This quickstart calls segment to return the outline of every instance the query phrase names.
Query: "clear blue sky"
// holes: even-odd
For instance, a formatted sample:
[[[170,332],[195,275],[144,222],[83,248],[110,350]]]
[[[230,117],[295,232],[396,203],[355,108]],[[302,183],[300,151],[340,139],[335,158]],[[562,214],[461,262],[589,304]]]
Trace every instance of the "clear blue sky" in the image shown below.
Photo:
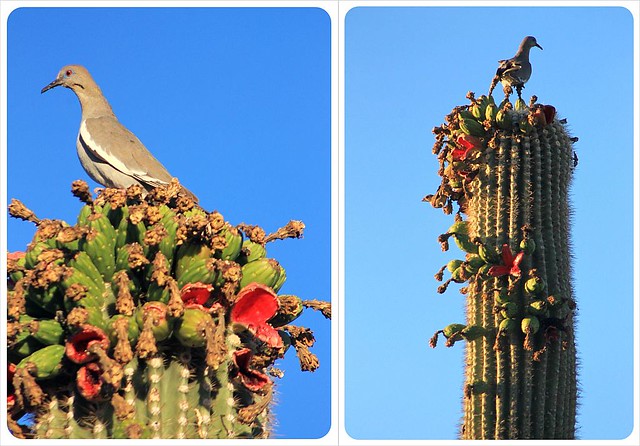
[[[577,343],[580,368],[580,393],[577,436],[582,439],[620,439],[629,436],[633,427],[633,279],[639,265],[633,265],[633,131],[633,23],[632,14],[623,8],[587,8],[441,7],[371,8],[353,8],[345,18],[345,92],[345,226],[346,432],[360,439],[455,439],[461,412],[464,344],[430,349],[427,342],[433,332],[453,322],[464,322],[464,300],[455,287],[443,295],[436,294],[435,272],[458,253],[455,247],[443,254],[436,239],[453,220],[420,199],[435,191],[440,182],[431,131],[454,106],[466,104],[466,91],[486,94],[498,60],[512,57],[524,35],[534,35],[544,50],[532,49],[533,74],[523,96],[537,95],[541,103],[554,105],[561,116],[568,119],[572,133],[580,138],[576,146],[580,161],[572,188],[575,297],[578,303]]]
[[[8,106],[7,197],[20,199],[41,218],[58,218],[73,222],[81,205],[70,193],[70,183],[77,179],[90,180],[78,162],[75,145],[80,118],[80,106],[72,91],[59,87],[41,96],[40,89],[54,79],[63,64],[83,64],[90,70],[122,123],[132,130],[166,167],[200,198],[201,205],[208,210],[218,209],[231,223],[261,224],[270,233],[294,218],[306,223],[304,239],[272,242],[267,251],[286,268],[288,279],[281,292],[300,295],[303,299],[331,300],[331,150],[330,19],[323,10],[314,8],[108,9],[78,8],[30,8],[15,10],[8,19]],[[313,328],[317,341],[313,349],[322,364],[314,374],[300,372],[293,348],[279,365],[287,374],[277,385],[275,438],[319,438],[330,428],[330,323],[311,309],[295,323]],[[8,222],[8,251],[23,250],[33,235],[33,226],[10,218]]]

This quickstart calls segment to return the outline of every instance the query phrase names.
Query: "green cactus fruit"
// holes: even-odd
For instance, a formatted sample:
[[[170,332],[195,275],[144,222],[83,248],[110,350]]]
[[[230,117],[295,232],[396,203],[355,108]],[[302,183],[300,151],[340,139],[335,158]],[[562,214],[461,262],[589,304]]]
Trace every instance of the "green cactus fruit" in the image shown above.
[[[84,205],[81,209],[78,215],[77,220],[77,225],[80,226],[87,226],[87,220],[89,216],[93,213],[93,206],[89,205]]]
[[[496,123],[499,128],[503,130],[510,130],[513,126],[511,118],[508,111],[500,108],[496,115]]]
[[[534,253],[535,249],[535,240],[531,239],[523,239],[520,244],[520,249],[526,253],[524,254],[530,255]]]
[[[474,136],[481,137],[485,135],[485,131],[483,126],[479,122],[474,119],[464,119],[459,122],[461,132],[466,134]]]
[[[62,362],[65,352],[65,346],[57,344],[47,346],[35,352],[23,359],[17,364],[17,368],[24,368],[31,364],[35,365],[35,372],[32,373],[36,379],[45,379],[52,378],[60,374],[62,370]]]
[[[175,212],[164,204],[159,207],[159,211],[162,216],[160,222],[167,232],[167,235],[163,238],[158,246],[160,251],[165,257],[168,260],[170,269],[172,266],[176,246],[176,242],[178,225]]]
[[[535,276],[528,279],[525,283],[525,292],[532,294],[538,294],[543,292],[546,286],[545,280],[537,276]]]
[[[209,313],[198,308],[185,308],[183,315],[177,320],[174,333],[179,342],[186,347],[198,348],[206,345],[206,327],[214,324],[212,317]]]
[[[447,231],[448,234],[457,235],[463,235],[468,236],[468,228],[467,221],[463,220],[460,220],[455,222],[451,225]]]
[[[498,107],[494,104],[489,104],[486,109],[485,112],[485,119],[490,121],[492,123],[496,121],[498,111]]]
[[[480,102],[482,101],[476,101],[475,103],[470,106],[469,110],[475,120],[483,120],[484,118],[484,112],[486,109],[486,104],[484,107]]]
[[[462,109],[463,110],[459,110],[458,115],[458,120],[461,121],[465,119],[467,119],[474,120],[475,118],[473,114],[470,110],[466,110]]]
[[[24,277],[24,272],[21,270],[25,268],[26,259],[24,255],[14,261],[14,264],[17,269],[12,271],[8,266],[9,278],[15,283],[17,282]]]
[[[61,296],[62,296],[63,292],[61,288],[57,283],[44,289],[40,289],[33,287],[29,287],[26,296],[27,304],[32,303],[49,315],[54,315],[55,313],[63,308]]]
[[[35,320],[30,323],[31,336],[43,344],[46,345],[62,344],[64,337],[64,330],[62,326],[58,321],[51,319],[44,319],[40,320]]]
[[[74,307],[78,305],[96,307],[102,307],[103,303],[103,296],[106,290],[103,281],[101,286],[97,285],[93,280],[79,270],[74,268],[69,268],[62,282],[62,286],[65,291],[65,297],[64,301],[65,307],[69,312]],[[70,294],[77,290],[85,290],[80,296]]]
[[[468,325],[460,332],[463,337],[468,341],[472,341],[484,336],[488,333],[482,326],[476,325]]]
[[[448,229],[447,233],[451,234],[454,238],[456,245],[463,251],[467,253],[474,254],[478,254],[478,246],[471,241],[468,234],[467,221],[457,221]]]
[[[478,273],[479,276],[484,279],[488,278],[490,276],[489,272],[491,269],[492,265],[488,264],[485,264],[479,268]]]
[[[193,283],[216,284],[220,287],[224,282],[222,275],[216,268],[216,264],[210,260],[206,261],[197,261],[193,263],[189,270],[179,276],[177,281],[179,288],[181,288],[188,284]]]
[[[544,316],[548,313],[547,304],[546,300],[535,300],[530,303],[527,308],[527,313],[536,316]]]
[[[476,274],[482,266],[486,264],[486,263],[479,255],[475,254],[467,254],[465,262],[466,264],[465,268],[469,274]]]
[[[518,321],[514,318],[507,318],[509,319],[504,319],[500,322],[499,327],[499,332],[511,333],[515,333],[518,330],[519,326]]]
[[[499,105],[498,104],[499,109],[502,109],[506,107],[511,108],[513,108],[513,106],[511,102],[510,101],[508,96],[504,96],[506,97],[501,101]]]
[[[304,309],[302,301],[299,297],[292,295],[279,295],[278,299],[280,303],[280,308],[274,317],[269,320],[269,323],[274,327],[280,327],[291,323],[301,315]]]
[[[519,112],[523,112],[528,111],[528,107],[524,100],[522,98],[518,98],[515,103],[515,110]]]
[[[69,251],[77,251],[79,248],[80,239],[83,234],[75,228],[70,227],[65,223],[58,235],[55,239],[55,248],[61,249]]]
[[[111,224],[114,228],[118,228],[119,225],[123,218],[127,218],[125,212],[129,209],[125,206],[120,206],[112,207],[111,203],[106,203],[99,211],[108,218]],[[86,218],[92,213],[89,213],[85,218],[83,225],[86,225]]]
[[[480,244],[478,247],[478,254],[481,259],[486,263],[491,264],[497,264],[500,262],[500,258],[496,250],[484,244]]]
[[[528,334],[533,334],[537,333],[540,327],[540,322],[536,316],[529,316],[522,319],[521,325],[521,329],[523,333]]]
[[[18,358],[23,358],[30,355],[44,347],[44,345],[28,334],[28,330],[25,330],[23,336],[20,336],[20,339],[12,345],[9,353],[10,357],[12,355]]]
[[[175,256],[175,270],[176,278],[180,281],[181,277],[185,274],[192,268],[199,268],[204,264],[206,260],[212,257],[211,249],[203,243],[192,242],[182,243],[178,249]]]
[[[170,336],[172,329],[172,324],[168,317],[166,305],[160,302],[148,302],[139,308],[135,315],[136,321],[140,330],[144,330],[146,321],[151,321],[148,325],[150,327],[156,341],[164,341]]]
[[[236,260],[240,254],[243,246],[243,237],[241,232],[236,228],[228,224],[227,224],[220,233],[225,237],[226,245],[222,250],[215,253],[215,257],[224,260]]]
[[[442,331],[444,335],[447,339],[451,339],[453,342],[457,341],[462,340],[462,336],[461,332],[466,328],[466,325],[457,323],[453,323],[446,326]]]
[[[25,267],[28,269],[34,269],[38,261],[38,256],[45,250],[50,248],[46,243],[42,242],[31,243],[25,254]]]
[[[478,246],[471,241],[469,237],[464,235],[454,234],[453,237],[456,244],[461,250],[467,253],[472,254],[477,254],[478,250]]]
[[[100,272],[87,253],[83,251],[78,251],[75,255],[69,262],[69,266],[79,271],[89,278],[97,290],[101,290],[104,289],[104,280]]]
[[[130,212],[128,207],[122,208],[122,215],[118,225],[116,228],[116,238],[115,249],[118,250],[127,244],[136,243],[143,243],[146,232],[146,227],[142,221],[136,222],[135,224],[130,221]]]
[[[452,273],[458,269],[463,263],[463,261],[458,259],[454,259],[450,261],[449,261],[446,266],[448,271]]]
[[[467,281],[469,279],[470,275],[464,266],[462,266],[458,268],[452,273],[451,278],[455,283],[463,283]]]
[[[279,263],[275,259],[265,258],[261,258],[242,266],[242,278],[240,282],[240,287],[241,289],[251,283],[256,282],[272,288],[276,285],[281,275],[281,268]]]
[[[242,245],[242,249],[238,258],[237,257],[237,262],[243,265],[258,259],[266,257],[266,250],[264,246],[258,243],[256,243],[248,239],[244,240]]]
[[[87,217],[87,225],[89,232],[81,240],[78,248],[87,253],[105,281],[110,281],[116,266],[115,260],[116,232],[108,218],[104,214],[96,213]]]
[[[272,288],[276,293],[279,292],[285,282],[287,277],[286,272],[286,270],[280,264],[279,271],[279,276],[274,285]]]

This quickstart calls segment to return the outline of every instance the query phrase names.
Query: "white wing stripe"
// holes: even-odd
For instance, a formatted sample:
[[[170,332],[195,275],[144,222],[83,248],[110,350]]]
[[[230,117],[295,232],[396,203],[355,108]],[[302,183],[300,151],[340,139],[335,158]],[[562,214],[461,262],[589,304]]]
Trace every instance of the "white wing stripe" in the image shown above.
[[[90,132],[87,131],[84,119],[81,124],[79,133],[82,140],[87,148],[92,151],[94,155],[102,159],[107,163],[124,174],[134,177],[139,176],[143,177],[146,176],[146,172],[138,171],[133,171],[129,168],[115,155],[105,149],[92,138]]]

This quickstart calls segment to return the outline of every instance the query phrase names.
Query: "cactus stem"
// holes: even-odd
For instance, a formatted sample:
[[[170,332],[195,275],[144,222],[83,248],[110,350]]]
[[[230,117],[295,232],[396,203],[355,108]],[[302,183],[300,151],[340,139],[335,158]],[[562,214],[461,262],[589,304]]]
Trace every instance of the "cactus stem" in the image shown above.
[[[300,221],[291,220],[287,225],[279,229],[275,232],[265,237],[264,242],[265,244],[275,240],[282,240],[288,238],[301,238],[303,235],[303,231],[305,227],[304,223]]]
[[[573,317],[570,255],[568,189],[572,173],[572,139],[567,135],[562,122],[554,120],[554,107],[538,105],[533,97],[528,108],[520,97],[515,108],[507,99],[499,106],[495,124],[487,117],[481,129],[476,125],[482,116],[483,99],[470,95],[471,106],[456,107],[446,118],[446,131],[436,131],[436,146],[442,182],[436,193],[426,197],[434,207],[441,208],[452,200],[458,202],[461,212],[467,214],[468,239],[478,246],[478,254],[485,263],[472,275],[456,274],[456,282],[467,282],[467,326],[478,326],[486,331],[481,342],[467,342],[464,410],[461,439],[480,439],[573,438],[575,423],[575,344],[571,336]],[[501,261],[490,260],[489,252],[502,246]],[[459,132],[469,134],[474,131],[482,135],[476,140],[463,136]],[[438,286],[438,294],[446,291],[450,280]],[[446,232],[437,239],[442,244],[446,243],[450,234]],[[433,347],[437,341],[437,332],[429,342]],[[485,383],[481,392],[474,386],[480,382]],[[437,280],[442,281],[442,271],[435,275]],[[456,340],[447,338],[447,347]]]
[[[21,219],[25,221],[29,221],[38,225],[41,223],[41,220],[36,217],[35,213],[26,207],[21,201],[16,199],[12,199],[10,204],[8,207],[9,213],[12,217]]]
[[[88,205],[93,205],[93,198],[88,185],[85,181],[80,180],[72,181],[71,191],[74,196],[80,199],[80,201]]]
[[[303,306],[307,308],[311,308],[317,311],[320,311],[325,318],[331,319],[331,303],[317,300],[303,300],[302,302]]]

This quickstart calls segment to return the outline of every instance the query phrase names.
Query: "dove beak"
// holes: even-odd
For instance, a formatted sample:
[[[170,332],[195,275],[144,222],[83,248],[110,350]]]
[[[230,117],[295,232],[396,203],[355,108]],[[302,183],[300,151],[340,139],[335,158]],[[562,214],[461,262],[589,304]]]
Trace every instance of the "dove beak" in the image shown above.
[[[61,85],[61,81],[60,79],[56,79],[50,83],[41,90],[41,94],[51,89],[60,85]]]

